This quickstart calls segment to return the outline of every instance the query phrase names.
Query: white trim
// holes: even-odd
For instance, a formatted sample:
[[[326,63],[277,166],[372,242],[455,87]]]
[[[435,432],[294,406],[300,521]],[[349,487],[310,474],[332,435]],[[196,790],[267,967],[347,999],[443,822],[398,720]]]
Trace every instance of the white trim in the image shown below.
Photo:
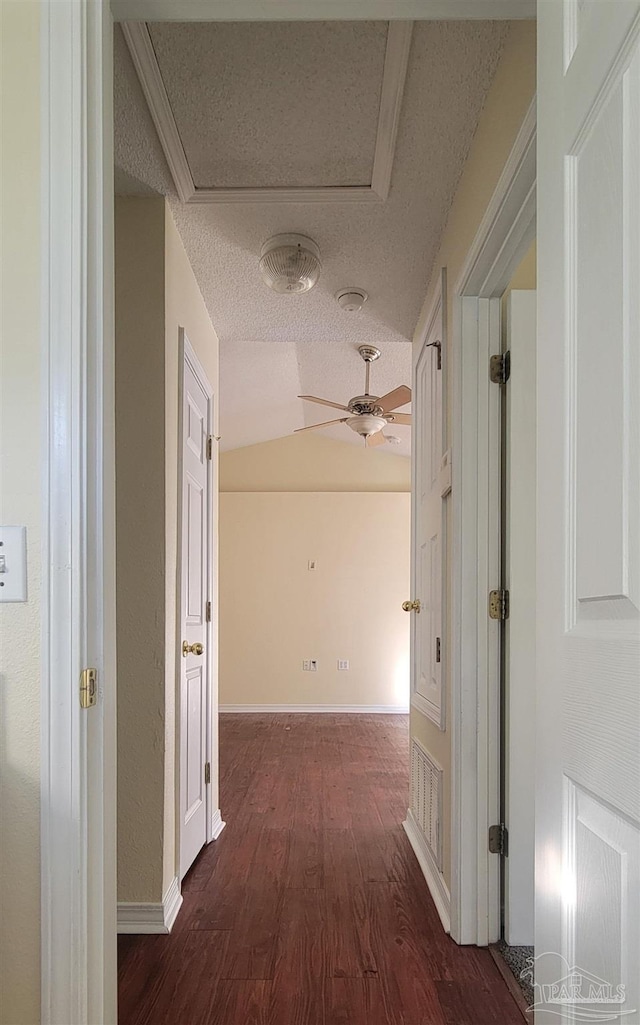
[[[427,843],[416,821],[412,811],[408,808],[406,820],[402,823],[406,833],[424,876],[444,929],[446,933],[450,933],[450,894],[443,876],[437,866]]]
[[[41,743],[41,1022],[45,1025],[113,1022],[116,1018],[115,879],[115,585],[112,272],[113,236],[111,19],[107,2],[41,3],[42,38],[42,266],[43,486]],[[92,709],[80,709],[77,687],[82,667],[98,669],[98,702]]]
[[[225,827],[226,823],[222,819],[221,813],[220,809],[217,809],[212,816],[210,828],[210,841],[215,841],[220,835]]]
[[[407,714],[409,710],[408,706],[376,705],[288,705],[280,704],[247,705],[224,704],[219,707],[220,714],[229,713],[333,713],[366,714]]]
[[[498,728],[499,718],[499,670],[498,630],[487,614],[488,591],[497,585],[499,562],[499,455],[498,444],[499,388],[488,385],[488,356],[500,348],[500,298],[535,235],[535,179],[536,99],[529,109],[468,254],[454,291],[452,435],[453,471],[452,504],[452,627],[451,708],[452,737],[451,768],[452,806],[451,845],[451,935],[459,943],[485,945],[499,938],[499,858],[488,853],[487,830],[496,819],[499,802]]]
[[[178,877],[174,877],[163,898],[161,903],[146,903],[118,902],[117,909],[117,933],[122,934],[170,934],[183,902]]]
[[[391,19],[430,20],[533,20],[536,16],[536,0],[361,0],[357,3],[346,3],[342,0],[111,0],[115,20],[160,21],[208,21],[313,20],[387,20]]]
[[[378,202],[386,200],[390,187],[397,134],[409,56],[413,23],[409,21],[390,21],[388,29],[371,184],[349,187],[314,187],[214,188],[196,187],[173,113],[147,25],[144,20],[123,22],[122,29],[152,118],[176,188],[181,201],[186,204],[274,202],[279,203],[346,202]],[[148,20],[157,21],[155,15]]]

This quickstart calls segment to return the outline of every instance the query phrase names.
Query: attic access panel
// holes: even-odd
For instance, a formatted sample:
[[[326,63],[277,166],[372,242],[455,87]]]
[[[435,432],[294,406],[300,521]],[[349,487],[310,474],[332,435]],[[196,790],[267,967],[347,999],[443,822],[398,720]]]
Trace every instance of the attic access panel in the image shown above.
[[[123,23],[123,31],[181,201],[192,203],[276,201],[295,202],[384,200],[388,193],[411,38],[412,22],[291,22],[219,23]]]

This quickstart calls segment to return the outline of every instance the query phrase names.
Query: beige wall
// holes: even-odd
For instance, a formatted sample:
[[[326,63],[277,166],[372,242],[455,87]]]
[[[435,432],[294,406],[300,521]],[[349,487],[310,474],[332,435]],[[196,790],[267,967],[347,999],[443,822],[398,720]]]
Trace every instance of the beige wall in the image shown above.
[[[366,450],[361,446],[341,442],[318,434],[304,433],[225,452],[220,456],[220,491],[328,491],[409,492],[411,483],[410,459],[388,451]]]
[[[40,859],[39,855],[40,735],[40,510],[41,506],[40,233],[40,33],[38,4],[4,0],[0,6],[1,60],[1,213],[2,233],[0,391],[0,523],[26,525],[28,549],[28,603],[0,605],[0,931],[0,1021],[5,1025],[33,1025],[40,1021]]]
[[[453,289],[461,271],[466,256],[535,92],[536,74],[536,25],[530,21],[511,24],[503,55],[485,104],[467,162],[451,209],[432,277],[428,285],[427,296],[416,331],[416,339],[422,333],[440,277],[442,267],[446,267],[449,287],[448,300],[448,324],[452,324]],[[422,742],[444,769],[444,804],[443,859],[445,880],[450,884],[451,873],[450,850],[450,767],[451,763],[450,724],[444,733],[414,708],[411,717],[411,733]],[[446,677],[447,703],[449,708],[450,679]],[[450,393],[448,407],[452,409]]]
[[[180,328],[184,328],[218,395],[218,342],[168,207],[163,198],[118,198],[116,202],[116,433],[118,689],[118,900],[159,902],[177,872],[176,692],[178,685],[176,649],[177,613],[178,413]]]
[[[164,198],[117,199],[115,220],[116,364],[116,503],[118,774],[118,900],[158,901],[163,881],[165,668],[165,464],[164,460],[165,376],[164,339],[165,247]]]
[[[404,493],[241,492],[220,494],[220,701],[222,705],[364,705],[407,706],[409,695],[409,617],[400,609],[409,587],[410,494]],[[317,673],[302,672],[303,658],[316,658],[319,666]],[[349,671],[337,671],[338,658],[350,660]],[[308,570],[308,560],[317,560],[316,570]]]

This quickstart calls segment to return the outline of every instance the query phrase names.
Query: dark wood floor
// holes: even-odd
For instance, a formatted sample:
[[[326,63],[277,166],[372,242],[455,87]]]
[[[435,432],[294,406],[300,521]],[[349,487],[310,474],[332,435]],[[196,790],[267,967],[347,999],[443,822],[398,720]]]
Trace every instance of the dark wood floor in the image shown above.
[[[408,724],[406,716],[360,715],[227,715],[220,720],[221,806],[227,825],[219,840],[204,850],[183,883],[184,904],[171,936],[120,937],[120,1025],[492,1025],[522,1025],[522,1017],[487,949],[457,947],[445,934],[402,826],[408,799]]]

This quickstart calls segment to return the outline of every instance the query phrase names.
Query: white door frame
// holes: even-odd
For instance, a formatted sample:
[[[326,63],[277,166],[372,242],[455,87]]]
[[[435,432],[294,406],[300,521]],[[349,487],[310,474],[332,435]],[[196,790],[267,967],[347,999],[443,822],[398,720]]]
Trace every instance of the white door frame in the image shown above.
[[[115,525],[112,112],[112,33],[110,9],[103,0],[54,1],[40,4],[42,40],[41,88],[42,192],[43,544],[41,714],[41,966],[43,1025],[116,1025],[116,1012],[115,681]],[[84,667],[96,667],[98,699],[94,708],[80,709],[78,676]]]
[[[452,560],[451,743],[452,858],[451,875],[451,935],[458,943],[484,945],[499,939],[499,857],[488,853],[488,827],[499,819],[499,641],[497,624],[488,618],[488,591],[499,585],[499,388],[489,382],[489,356],[500,351],[500,298],[535,236],[536,103],[533,99],[454,289],[451,357],[453,385],[451,433],[453,526]]]
[[[176,696],[177,721],[177,818],[180,834],[182,823],[182,746],[181,695],[183,663],[181,651],[183,635],[182,616],[182,587],[183,463],[184,427],[183,419],[185,366],[187,362],[209,400],[209,421],[207,429],[209,435],[213,434],[213,426],[215,422],[214,393],[206,373],[193,348],[184,329],[179,327],[179,373],[178,504],[178,547],[177,570],[178,604],[176,650],[178,692]],[[206,745],[205,758],[211,765],[213,755],[215,700],[214,680],[216,659],[212,657],[216,649],[217,639],[213,615],[206,625],[205,644],[206,672]],[[208,536],[207,599],[214,606],[214,591],[216,551],[214,541],[214,514],[217,485],[215,460],[211,458],[207,460],[207,530]],[[213,806],[212,785],[206,787],[206,843],[216,839],[224,826],[218,808]],[[181,836],[178,834],[177,853],[177,875],[181,880]]]

